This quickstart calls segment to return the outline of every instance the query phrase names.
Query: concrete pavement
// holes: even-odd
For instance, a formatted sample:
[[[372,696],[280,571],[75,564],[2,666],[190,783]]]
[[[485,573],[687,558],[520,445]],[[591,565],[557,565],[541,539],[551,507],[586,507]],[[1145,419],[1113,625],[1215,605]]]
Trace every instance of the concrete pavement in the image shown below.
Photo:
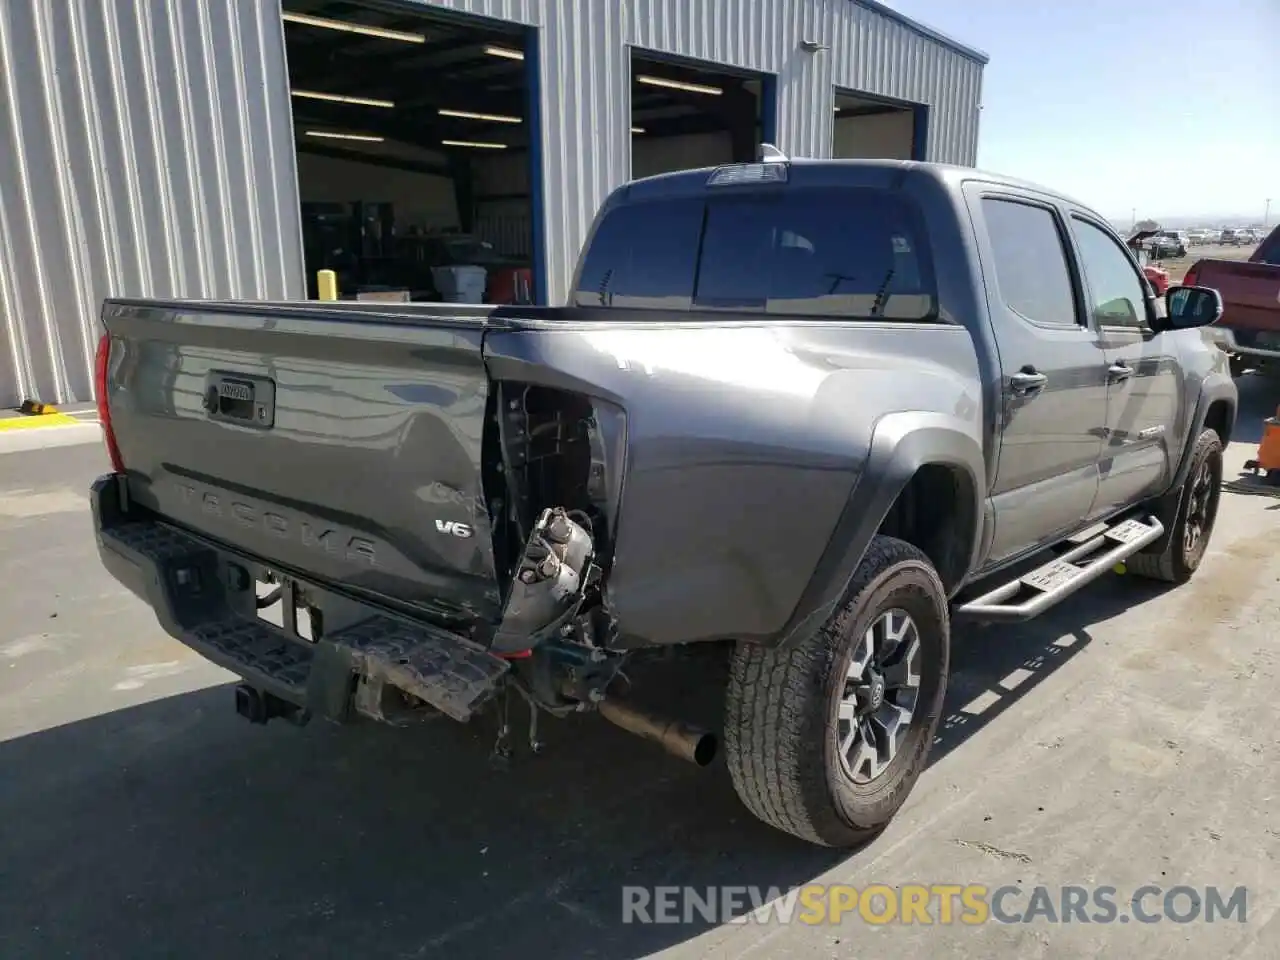
[[[1209,555],[1191,586],[1174,591],[1112,576],[1055,612],[1022,627],[969,630],[957,636],[949,707],[932,765],[889,832],[860,852],[844,854],[810,848],[757,824],[738,804],[721,765],[700,773],[599,722],[548,722],[546,756],[520,755],[505,774],[487,766],[491,729],[438,722],[416,729],[250,726],[232,713],[228,676],[164,636],[150,611],[107,578],[97,563],[83,491],[107,463],[95,442],[0,457],[0,957],[22,957],[496,957],[580,958],[699,957],[893,958],[1280,957],[1280,736],[1275,699],[1280,662],[1280,498],[1227,492]],[[621,885],[752,885],[785,888],[812,881],[870,883],[1109,884],[1127,892],[1142,884],[1249,887],[1247,923],[873,926],[851,917],[838,927],[687,924],[640,926],[621,923]],[[1280,402],[1280,387],[1250,377],[1231,469],[1253,454],[1261,419]],[[672,700],[714,723],[719,697],[696,695],[699,678],[715,690],[723,666],[709,658],[696,675],[673,678]]]

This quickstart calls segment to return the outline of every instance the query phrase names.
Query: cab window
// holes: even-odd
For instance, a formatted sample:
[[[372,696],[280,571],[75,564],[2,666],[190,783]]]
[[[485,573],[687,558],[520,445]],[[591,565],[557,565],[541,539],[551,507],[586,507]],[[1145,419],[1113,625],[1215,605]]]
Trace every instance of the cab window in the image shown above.
[[[1099,326],[1140,328],[1146,321],[1145,288],[1133,261],[1125,250],[1114,238],[1092,223],[1073,217],[1070,225],[1080,253],[1083,269],[1088,284],[1089,312]]]

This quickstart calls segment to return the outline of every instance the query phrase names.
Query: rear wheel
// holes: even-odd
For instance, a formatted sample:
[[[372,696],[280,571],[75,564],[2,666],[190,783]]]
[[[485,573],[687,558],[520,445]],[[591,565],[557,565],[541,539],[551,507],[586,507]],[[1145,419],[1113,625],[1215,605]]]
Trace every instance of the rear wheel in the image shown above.
[[[949,619],[946,593],[928,558],[914,547],[893,537],[876,536],[849,588],[845,602],[818,631],[784,650],[739,643],[734,653],[726,702],[725,739],[728,768],[740,799],[761,820],[807,841],[840,848],[866,841],[885,827],[905,801],[927,760],[945,694],[949,654]]]
[[[1166,535],[1153,546],[1153,552],[1142,552],[1125,561],[1127,569],[1137,575],[1177,584],[1188,581],[1202,561],[1215,524],[1220,496],[1223,464],[1221,440],[1215,430],[1206,429],[1197,438],[1186,480],[1178,493],[1176,509]]]

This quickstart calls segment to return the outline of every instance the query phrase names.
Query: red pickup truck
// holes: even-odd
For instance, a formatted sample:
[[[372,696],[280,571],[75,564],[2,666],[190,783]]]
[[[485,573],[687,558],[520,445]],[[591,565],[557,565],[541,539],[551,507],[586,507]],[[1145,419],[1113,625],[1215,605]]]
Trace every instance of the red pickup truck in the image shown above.
[[[1203,258],[1187,271],[1183,284],[1204,286],[1219,289],[1224,305],[1223,319],[1207,331],[1230,356],[1232,375],[1238,375],[1248,368],[1280,368],[1280,226],[1260,244],[1248,262]]]

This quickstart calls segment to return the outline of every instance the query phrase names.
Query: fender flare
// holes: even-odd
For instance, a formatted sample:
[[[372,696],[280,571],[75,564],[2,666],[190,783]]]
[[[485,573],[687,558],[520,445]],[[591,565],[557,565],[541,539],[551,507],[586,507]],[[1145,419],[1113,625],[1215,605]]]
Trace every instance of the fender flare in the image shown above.
[[[776,645],[785,647],[819,628],[839,605],[872,540],[899,494],[922,466],[939,465],[958,468],[968,479],[969,490],[961,493],[971,498],[972,526],[966,574],[975,568],[981,548],[986,487],[983,449],[971,423],[946,414],[910,412],[885,415],[875,425],[867,457],[829,541],[787,625],[776,640]],[[961,575],[951,586],[957,588],[964,579]]]
[[[1196,441],[1204,429],[1209,409],[1215,402],[1225,401],[1231,410],[1230,419],[1227,425],[1230,434],[1238,409],[1238,390],[1229,375],[1214,373],[1204,380],[1191,417],[1187,434],[1183,439],[1179,463],[1169,487],[1153,504],[1155,514],[1165,527],[1164,533],[1147,548],[1152,553],[1160,553],[1165,549],[1171,536],[1175,518],[1181,502],[1183,488],[1190,470]]]
[[[1231,412],[1227,430],[1231,433],[1238,410],[1238,390],[1230,376],[1221,372],[1216,372],[1203,379],[1187,434],[1183,439],[1178,467],[1165,496],[1176,494],[1185,482],[1191,463],[1191,457],[1197,439],[1204,428],[1209,409],[1215,402],[1226,401]]]

